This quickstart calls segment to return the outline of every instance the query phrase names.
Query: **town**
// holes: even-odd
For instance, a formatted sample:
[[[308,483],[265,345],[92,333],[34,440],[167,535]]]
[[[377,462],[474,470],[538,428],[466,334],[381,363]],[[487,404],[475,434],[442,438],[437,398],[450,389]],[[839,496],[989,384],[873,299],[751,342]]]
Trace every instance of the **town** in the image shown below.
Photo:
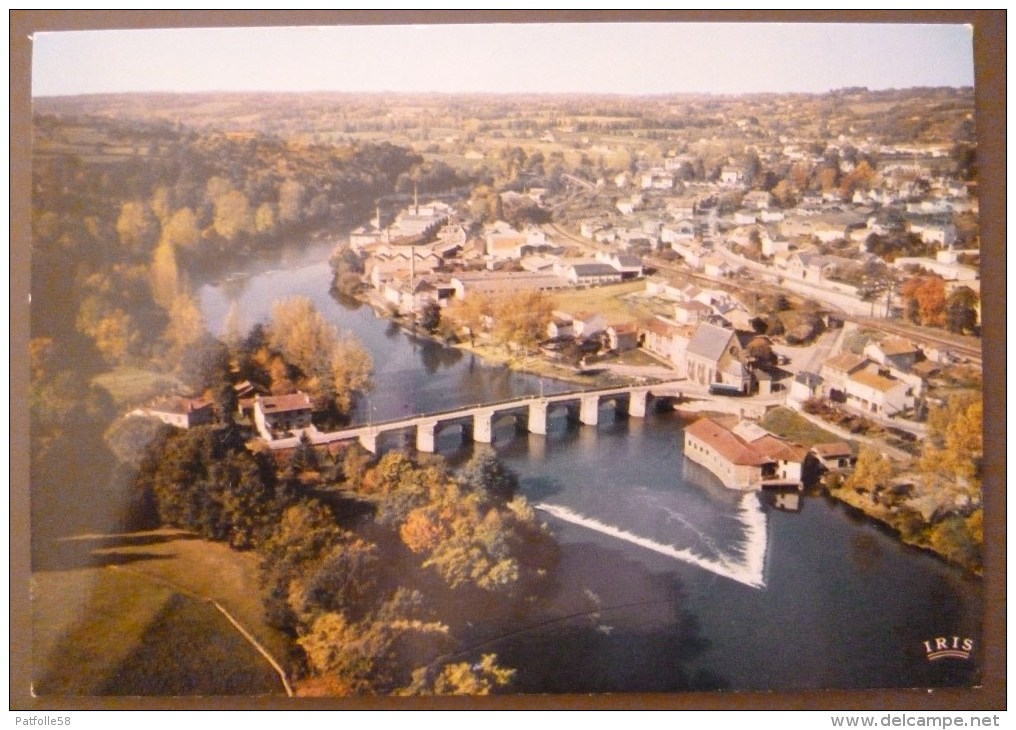
[[[632,579],[652,584],[631,554],[614,554],[582,537],[558,545],[553,527],[581,528],[696,569],[679,580],[727,578],[746,590],[766,591],[771,567],[766,558],[771,515],[802,525],[820,515],[866,556],[872,523],[949,568],[977,576],[983,569],[981,308],[978,179],[970,88],[847,89],[820,94],[628,96],[336,94],[106,95],[39,99],[36,108],[33,298],[47,304],[32,313],[33,487],[37,504],[119,502],[75,520],[41,511],[37,529],[42,565],[63,568],[72,548],[64,533],[133,535],[162,562],[139,558],[137,574],[189,586],[199,573],[234,577],[192,592],[214,594],[282,661],[258,680],[268,691],[304,694],[487,692],[509,685],[514,671],[493,653],[424,673],[399,641],[428,643],[428,662],[510,631],[519,617],[590,616],[589,635],[606,642],[616,627],[600,614],[599,568],[586,570],[561,600],[558,563],[608,555]],[[42,671],[45,689],[77,686],[79,678],[52,660]],[[817,548],[806,552],[830,570],[855,570],[850,561]],[[92,476],[66,499],[67,462]],[[99,578],[117,596],[128,571],[118,569]],[[42,594],[61,589],[60,570],[43,570]],[[545,676],[519,686],[542,692]],[[82,564],[107,558],[100,546]]]
[[[727,137],[645,132],[630,118],[589,123],[568,99],[556,101],[572,115],[529,124],[520,132],[488,123],[439,139],[400,130],[428,160],[413,179],[400,179],[399,193],[377,198],[371,219],[356,226],[338,243],[331,259],[336,291],[361,299],[408,328],[520,369],[575,383],[577,390],[652,383],[670,385],[680,409],[752,416],[723,426],[708,420],[689,428],[684,450],[732,488],[760,487],[763,482],[799,490],[825,472],[838,476],[857,460],[860,445],[875,445],[893,458],[899,486],[928,517],[943,505],[912,473],[930,408],[943,408],[957,385],[979,370],[980,289],[977,186],[972,171],[970,119],[953,90],[939,106],[955,126],[952,140],[927,132],[899,143],[900,128],[879,135],[858,130],[873,119],[844,113],[836,134],[828,121],[818,142],[813,116],[780,99],[757,106],[736,98],[709,118]],[[271,450],[292,449],[303,439],[316,446],[357,441],[375,452],[380,431],[414,428],[416,448],[433,452],[436,429],[431,413],[404,414],[391,423],[318,429],[311,396],[301,391],[278,393],[245,381],[235,383],[237,412]],[[131,412],[181,426],[213,422],[212,400],[193,395],[152,403]],[[788,408],[836,439],[802,444],[762,430],[758,422],[776,408]],[[482,170],[496,171],[497,185],[481,185],[435,196],[419,193],[439,178],[462,180]],[[864,89],[845,89],[830,96],[844,109],[895,109]],[[919,93],[881,92],[912,111],[928,104]],[[462,426],[479,442],[490,442],[490,421]],[[385,100],[414,110],[421,99]],[[976,508],[976,497],[964,493],[963,509]],[[763,434],[769,450],[751,447]],[[652,113],[641,107],[635,121]]]

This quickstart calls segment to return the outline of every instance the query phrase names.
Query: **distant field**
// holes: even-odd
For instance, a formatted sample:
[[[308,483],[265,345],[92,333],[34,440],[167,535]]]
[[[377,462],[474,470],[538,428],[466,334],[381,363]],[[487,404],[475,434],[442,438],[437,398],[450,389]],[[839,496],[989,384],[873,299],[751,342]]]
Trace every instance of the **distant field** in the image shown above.
[[[884,113],[899,105],[899,101],[891,100],[893,101],[870,102],[850,104],[849,109],[852,113],[860,116],[864,116]]]
[[[652,319],[652,313],[649,308],[636,300],[626,299],[625,295],[645,290],[645,282],[640,280],[620,284],[579,289],[558,291],[550,293],[555,308],[573,314],[583,311],[598,313],[605,317],[610,323],[618,323],[635,320]]]
[[[117,405],[121,407],[139,405],[145,401],[180,385],[179,381],[174,377],[163,372],[149,371],[131,367],[122,367],[97,376],[93,378],[93,383],[107,390]]]
[[[285,659],[286,639],[262,622],[254,556],[237,552],[178,531],[163,530],[125,535],[86,536],[67,542],[79,554],[70,569],[38,573],[33,578],[33,655],[36,693],[70,695],[283,694],[280,678],[269,664],[207,599],[216,600],[280,662]]]

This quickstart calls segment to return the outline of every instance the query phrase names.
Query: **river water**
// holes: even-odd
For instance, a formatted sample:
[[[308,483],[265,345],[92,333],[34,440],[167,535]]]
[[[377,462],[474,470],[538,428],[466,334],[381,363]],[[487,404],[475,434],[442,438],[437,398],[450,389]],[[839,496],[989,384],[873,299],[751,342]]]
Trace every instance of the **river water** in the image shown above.
[[[533,693],[712,690],[838,689],[967,685],[977,683],[983,601],[980,582],[918,550],[904,546],[878,526],[823,497],[808,497],[797,514],[775,510],[759,496],[725,489],[713,475],[682,457],[682,421],[673,410],[630,419],[604,406],[598,427],[571,425],[563,412],[551,415],[547,436],[519,433],[507,422],[495,425],[495,446],[503,460],[520,475],[523,493],[538,508],[563,547],[558,584],[530,624],[505,635],[495,634],[478,618],[463,637],[478,655],[496,651],[501,663],[517,668],[516,689]],[[518,373],[408,334],[359,303],[337,301],[328,293],[330,243],[319,242],[266,255],[241,270],[199,286],[200,303],[210,330],[221,333],[230,308],[235,306],[244,326],[267,319],[273,300],[298,295],[310,297],[332,323],[359,336],[374,356],[376,386],[354,417],[362,422],[575,387]],[[973,640],[972,658],[928,660],[926,643],[940,637]],[[455,463],[468,458],[471,449],[454,429],[438,435],[438,450]]]

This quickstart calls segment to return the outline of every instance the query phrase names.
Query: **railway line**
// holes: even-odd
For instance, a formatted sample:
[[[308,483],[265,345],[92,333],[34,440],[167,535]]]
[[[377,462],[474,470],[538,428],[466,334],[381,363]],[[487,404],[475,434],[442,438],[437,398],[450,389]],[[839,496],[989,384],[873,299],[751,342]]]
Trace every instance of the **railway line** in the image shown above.
[[[952,334],[889,319],[854,315],[829,302],[819,302],[822,306],[847,321],[907,338],[919,345],[928,345],[949,350],[958,356],[974,364],[982,364],[982,345],[978,338]],[[734,279],[717,280],[665,261],[655,256],[647,256],[645,262],[658,270],[680,276],[687,280],[697,282],[705,286],[714,287],[719,284],[748,294],[764,296],[780,293],[796,296],[806,296],[775,284],[756,279],[749,281]],[[566,239],[593,253],[614,250],[607,246],[590,241],[569,232],[556,223],[548,223],[547,228],[556,236]]]

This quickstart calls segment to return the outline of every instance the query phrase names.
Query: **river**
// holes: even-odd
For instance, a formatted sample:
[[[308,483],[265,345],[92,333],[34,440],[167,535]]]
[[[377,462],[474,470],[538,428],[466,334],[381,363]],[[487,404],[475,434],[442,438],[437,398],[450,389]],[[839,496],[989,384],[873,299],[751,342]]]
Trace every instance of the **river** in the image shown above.
[[[517,668],[516,689],[532,693],[711,690],[842,689],[968,685],[977,683],[983,604],[981,583],[930,555],[902,544],[885,530],[825,497],[807,497],[797,514],[775,510],[758,495],[726,490],[713,475],[682,457],[682,420],[672,411],[629,419],[604,406],[597,427],[571,425],[561,413],[551,417],[547,436],[519,433],[508,423],[495,426],[495,446],[503,460],[521,476],[522,491],[539,509],[563,547],[558,586],[534,614],[537,618],[507,635],[492,635],[479,616],[463,638],[476,654],[496,652],[501,663]],[[455,349],[413,337],[360,303],[335,300],[328,292],[330,243],[317,242],[269,255],[198,289],[206,324],[219,334],[233,305],[245,326],[267,319],[273,300],[295,295],[308,296],[333,324],[356,334],[374,355],[376,387],[353,418],[362,422],[575,387],[507,370]],[[928,660],[926,641],[972,639],[972,658]],[[439,435],[438,450],[455,463],[468,458],[470,449],[453,430]]]

